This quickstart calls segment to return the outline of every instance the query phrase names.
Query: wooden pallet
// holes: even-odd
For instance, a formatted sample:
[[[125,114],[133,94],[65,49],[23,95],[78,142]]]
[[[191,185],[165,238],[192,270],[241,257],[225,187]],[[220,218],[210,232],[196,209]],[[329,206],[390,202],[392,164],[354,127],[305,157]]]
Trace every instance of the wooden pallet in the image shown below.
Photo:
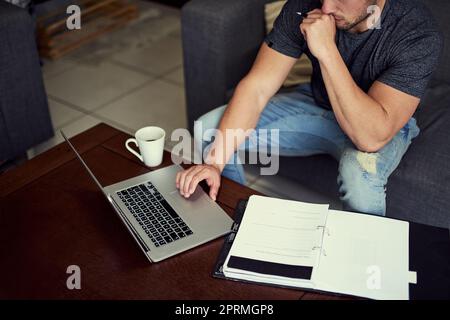
[[[57,59],[78,48],[86,44],[95,40],[104,34],[117,29],[125,25],[134,19],[138,17],[138,10],[136,6],[128,3],[124,0],[80,0],[76,3],[81,7],[81,29],[77,30],[68,30],[66,24],[67,19],[69,16],[66,12],[66,7],[62,8],[39,19],[37,23],[37,32],[39,51],[41,56],[51,59]]]

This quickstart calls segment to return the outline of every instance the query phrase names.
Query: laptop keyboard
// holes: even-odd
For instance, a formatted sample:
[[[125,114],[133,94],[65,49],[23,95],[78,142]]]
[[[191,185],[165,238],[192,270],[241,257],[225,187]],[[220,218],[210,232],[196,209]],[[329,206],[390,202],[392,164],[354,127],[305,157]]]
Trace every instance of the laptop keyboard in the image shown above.
[[[156,247],[159,247],[193,234],[191,230],[181,218],[151,183],[147,183],[139,185],[117,192],[117,194]]]

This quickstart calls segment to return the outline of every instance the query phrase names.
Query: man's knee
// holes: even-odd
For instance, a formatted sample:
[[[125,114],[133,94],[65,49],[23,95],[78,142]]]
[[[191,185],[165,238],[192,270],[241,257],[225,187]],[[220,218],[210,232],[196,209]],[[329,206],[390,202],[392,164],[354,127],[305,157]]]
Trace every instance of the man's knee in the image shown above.
[[[380,215],[385,215],[385,181],[380,176],[377,168],[378,154],[374,153],[372,154],[361,152],[356,149],[345,152],[340,162],[338,181],[340,196],[345,208],[354,211]]]

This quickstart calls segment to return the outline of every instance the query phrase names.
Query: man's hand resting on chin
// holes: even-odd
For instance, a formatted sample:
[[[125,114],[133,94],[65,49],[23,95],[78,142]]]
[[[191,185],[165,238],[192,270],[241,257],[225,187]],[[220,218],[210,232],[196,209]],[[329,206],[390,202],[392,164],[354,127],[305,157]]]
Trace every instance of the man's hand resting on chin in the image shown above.
[[[188,169],[178,172],[176,178],[176,186],[179,190],[181,195],[187,198],[194,193],[197,186],[202,180],[206,180],[206,182],[210,188],[209,195],[215,202],[220,185],[221,181],[221,172],[217,166],[206,164],[192,166],[192,167]]]
[[[308,47],[311,52],[319,61],[326,58],[328,52],[330,52],[330,48],[336,47],[335,36],[336,38],[336,27],[335,18],[331,15],[323,14],[320,9],[316,9],[308,13],[308,14],[300,26],[300,30],[307,42]]]

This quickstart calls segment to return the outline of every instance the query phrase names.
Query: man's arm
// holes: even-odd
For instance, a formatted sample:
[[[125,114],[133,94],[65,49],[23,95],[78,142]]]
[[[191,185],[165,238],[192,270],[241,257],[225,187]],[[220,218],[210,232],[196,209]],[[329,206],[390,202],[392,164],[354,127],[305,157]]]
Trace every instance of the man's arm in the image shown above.
[[[297,60],[279,53],[269,47],[264,42],[252,68],[248,75],[240,81],[232,98],[225,112],[218,128],[224,137],[226,129],[242,129],[245,131],[255,128],[261,113],[271,97],[278,91],[285,80],[288,74]],[[214,146],[216,150],[224,150],[223,157],[217,158],[213,155],[208,155],[208,160],[215,165],[222,171],[225,165],[240,145],[246,140],[246,135],[240,135],[234,143],[220,144],[215,143]],[[219,143],[224,140],[217,139]],[[243,130],[235,130],[237,132]]]
[[[335,41],[336,28],[334,18],[329,15],[322,14],[320,10],[313,10],[301,24],[301,32],[305,35],[310,51],[319,61],[323,78],[332,107],[338,123],[359,150],[366,152],[376,152],[389,142],[395,135],[408,121],[418,106],[420,99],[402,92],[380,82],[375,82],[367,94],[359,88],[353,79],[338,50]]]
[[[263,43],[252,68],[246,77],[242,79],[238,85],[232,98],[225,111],[218,128],[223,138],[226,138],[226,129],[239,129],[243,134],[234,137],[233,141],[228,142],[223,139],[216,139],[206,160],[207,164],[194,166],[177,174],[176,184],[183,196],[188,197],[194,192],[197,185],[201,180],[206,180],[210,188],[210,197],[215,201],[220,184],[220,175],[226,164],[239,146],[246,138],[245,131],[255,128],[261,113],[271,97],[278,91],[295,63],[297,59],[282,54],[268,47],[267,43]]]
[[[407,94],[380,82],[376,81],[372,86],[367,94],[359,88],[355,82],[337,50],[330,51],[328,56],[319,61],[323,78],[337,121],[358,149],[364,152],[376,152],[386,145],[411,118],[419,104],[420,99]]]

